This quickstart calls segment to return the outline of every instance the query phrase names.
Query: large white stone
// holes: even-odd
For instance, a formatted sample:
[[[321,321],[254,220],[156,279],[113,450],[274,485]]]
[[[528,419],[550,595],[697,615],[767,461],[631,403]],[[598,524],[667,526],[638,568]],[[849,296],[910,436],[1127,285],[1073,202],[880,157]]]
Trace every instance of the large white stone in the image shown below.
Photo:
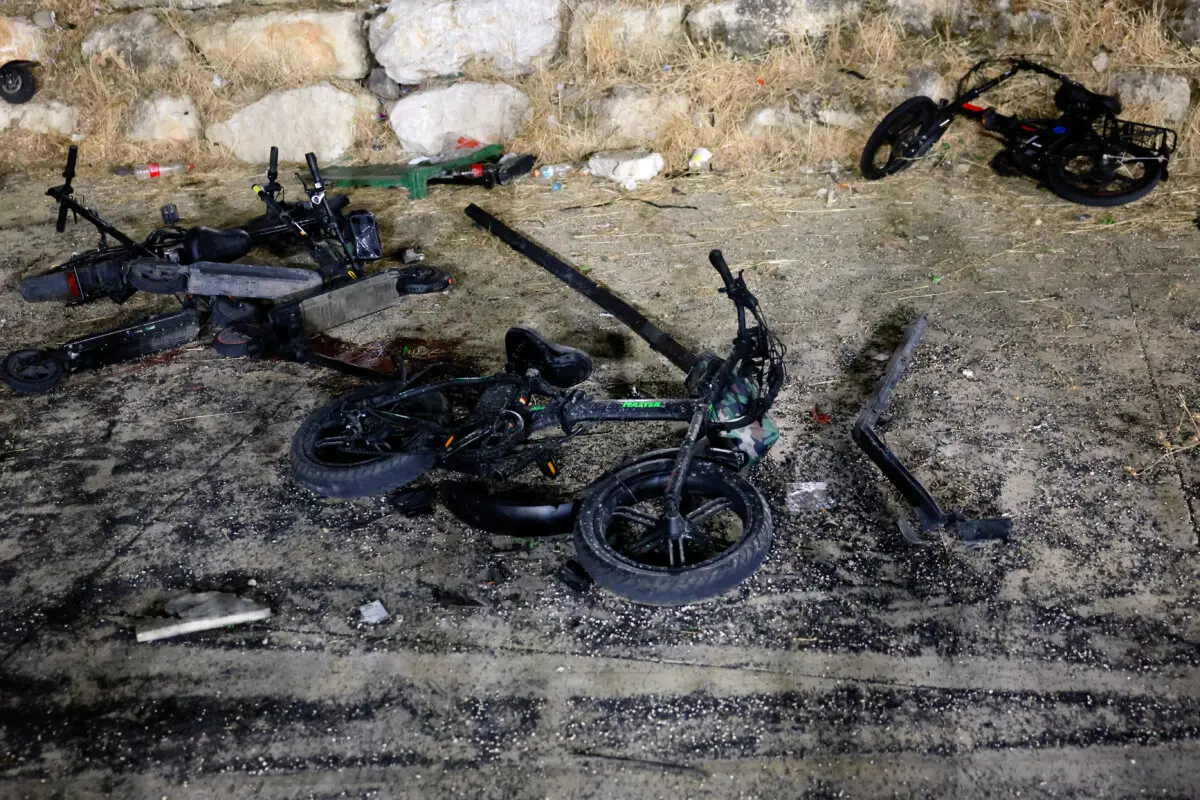
[[[719,0],[706,3],[694,9],[687,15],[686,22],[688,33],[692,40],[699,45],[714,45],[728,49],[739,55],[753,55],[762,53],[770,47],[786,43],[791,36],[818,36],[823,34],[844,15],[858,11],[861,5],[860,0]]]
[[[605,96],[584,105],[585,120],[592,130],[600,134],[606,147],[625,148],[653,143],[675,118],[687,115],[689,107],[687,99],[682,96],[663,96],[638,87],[622,86],[613,89]]]
[[[115,24],[94,30],[85,37],[82,44],[82,55],[93,63],[102,64],[112,61],[122,62],[140,71],[155,69],[171,69],[184,61],[188,53],[187,46],[183,39],[161,20],[158,15],[150,11],[138,11],[127,16]]]
[[[1176,123],[1186,119],[1190,106],[1190,83],[1184,75],[1169,73],[1128,73],[1116,76],[1113,83],[1114,90],[1124,106],[1149,106],[1159,108],[1166,123]]]
[[[586,0],[574,8],[568,36],[568,52],[571,58],[580,58],[590,45],[599,48],[613,47],[631,55],[646,55],[670,50],[686,42],[684,20],[688,9],[683,3],[668,3],[645,7],[634,7],[615,5],[597,0]]]
[[[887,8],[907,29],[927,34],[934,32],[935,23],[943,23],[955,21],[963,10],[963,0],[887,0]]]
[[[45,50],[45,39],[43,31],[28,20],[15,17],[0,16],[0,64],[15,60],[42,61]]]
[[[134,141],[162,141],[179,142],[197,138],[201,132],[201,123],[197,109],[191,98],[186,96],[174,97],[160,93],[140,103],[136,108],[126,137]]]
[[[431,77],[457,73],[470,61],[483,62],[504,73],[515,73],[532,69],[539,61],[552,55],[560,34],[561,0],[393,0],[384,12],[371,21],[368,38],[371,50],[392,79],[402,84],[415,84]]]
[[[240,67],[283,62],[303,70],[315,79],[332,77],[348,79],[361,79],[367,75],[370,65],[360,13],[352,11],[277,11],[207,24],[192,31],[189,37],[205,56],[219,63],[235,63]]]
[[[806,120],[785,106],[781,107],[759,107],[750,111],[743,123],[742,130],[747,136],[754,137],[765,135],[777,131],[786,131],[798,127]]]
[[[405,152],[421,155],[435,155],[446,149],[446,143],[462,135],[486,143],[498,143],[517,134],[531,112],[531,102],[524,93],[508,85],[464,82],[445,87],[426,90],[411,94],[395,103],[389,113],[390,123]]]
[[[228,120],[207,126],[206,135],[208,139],[229,149],[241,160],[250,163],[261,163],[265,161],[272,145],[279,146],[281,160],[302,162],[306,152],[314,152],[321,161],[326,162],[340,158],[352,145],[355,137],[356,117],[375,103],[369,96],[357,96],[323,83],[316,85],[272,93],[232,115]]]
[[[1179,26],[1179,35],[1184,42],[1190,44],[1200,43],[1200,0],[1186,0]]]
[[[36,133],[68,136],[74,133],[78,126],[78,113],[76,109],[61,102],[53,100],[40,100],[36,99],[28,103],[18,106],[13,120],[20,129]]]
[[[193,10],[219,7],[229,5],[234,0],[110,0],[112,6],[117,9],[170,8],[182,10]]]

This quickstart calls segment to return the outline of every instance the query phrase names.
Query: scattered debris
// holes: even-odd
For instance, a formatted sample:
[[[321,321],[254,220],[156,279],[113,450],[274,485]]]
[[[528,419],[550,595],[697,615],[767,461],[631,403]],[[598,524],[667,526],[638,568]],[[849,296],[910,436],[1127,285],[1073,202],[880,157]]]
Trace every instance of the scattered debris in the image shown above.
[[[788,510],[794,514],[828,509],[831,505],[827,482],[800,482],[790,485],[785,500]]]
[[[624,185],[631,181],[635,184],[653,179],[663,168],[664,162],[662,154],[643,151],[623,150],[625,151],[607,151],[594,154],[588,161],[588,168],[591,174],[611,180]]]
[[[374,600],[359,607],[358,610],[363,622],[374,625],[382,623],[390,618],[390,614],[379,600]]]
[[[701,170],[707,167],[713,158],[713,152],[701,146],[694,151],[689,160],[689,169],[694,170]]]
[[[811,411],[812,419],[818,424],[824,425],[825,424],[829,424],[831,420],[831,415],[822,411],[819,406],[814,405]]]
[[[969,369],[962,370],[962,375],[969,379],[974,379],[974,374],[973,370]]]
[[[1097,73],[1101,73],[1105,71],[1108,65],[1108,53],[1102,50],[1092,59],[1091,65]]]
[[[267,619],[272,613],[270,608],[230,593],[220,592],[198,592],[179,595],[167,603],[164,609],[168,615],[177,619],[159,618],[139,623],[136,628],[136,638],[138,642],[149,642],[185,634]]]

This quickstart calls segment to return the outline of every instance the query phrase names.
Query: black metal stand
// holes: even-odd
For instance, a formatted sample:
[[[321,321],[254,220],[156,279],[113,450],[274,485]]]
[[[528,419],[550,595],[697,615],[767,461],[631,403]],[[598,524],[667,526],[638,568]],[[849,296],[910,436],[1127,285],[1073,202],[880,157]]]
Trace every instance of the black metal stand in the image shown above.
[[[965,542],[974,543],[990,540],[1003,540],[1009,537],[1012,521],[1008,519],[967,519],[962,511],[944,512],[929,492],[887,446],[875,428],[876,422],[889,405],[892,391],[902,378],[928,325],[928,317],[922,316],[909,326],[901,344],[892,355],[877,393],[861,412],[853,428],[853,437],[856,443],[872,460],[915,510],[919,525],[919,531],[902,523],[901,530],[906,539],[916,544],[928,544],[929,540],[921,534],[944,528],[960,536]]]

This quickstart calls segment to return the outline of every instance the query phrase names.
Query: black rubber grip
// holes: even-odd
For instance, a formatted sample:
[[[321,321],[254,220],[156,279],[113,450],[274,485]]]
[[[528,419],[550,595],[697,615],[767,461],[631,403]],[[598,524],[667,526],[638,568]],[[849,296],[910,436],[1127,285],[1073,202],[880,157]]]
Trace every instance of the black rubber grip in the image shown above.
[[[269,165],[267,174],[268,180],[272,182],[276,180],[278,176],[278,157],[279,151],[277,146],[272,146],[270,149],[269,160]]]
[[[323,187],[323,182],[321,178],[316,157],[315,154],[310,152],[305,155],[305,158],[312,177],[314,182],[318,188]]]
[[[72,291],[67,271],[60,271],[31,277],[21,280],[19,286],[22,298],[27,302],[38,302],[69,301],[75,297]]]
[[[60,233],[64,232],[69,208],[64,204],[60,202],[56,224],[56,231]]]
[[[67,164],[62,176],[66,179],[68,187],[75,174],[78,150],[77,146],[73,145],[69,147]]]
[[[733,278],[730,270],[720,250],[715,249],[710,251],[709,258],[710,262],[722,277],[728,289],[733,286]]]

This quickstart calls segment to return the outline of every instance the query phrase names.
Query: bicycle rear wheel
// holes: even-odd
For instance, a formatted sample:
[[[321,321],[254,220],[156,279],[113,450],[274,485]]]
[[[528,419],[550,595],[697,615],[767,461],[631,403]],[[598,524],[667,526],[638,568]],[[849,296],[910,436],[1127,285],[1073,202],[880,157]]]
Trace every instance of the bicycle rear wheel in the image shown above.
[[[937,111],[937,106],[929,97],[917,96],[908,99],[887,114],[870,136],[860,159],[860,171],[866,180],[877,180],[905,169],[916,159],[924,155],[941,136],[940,132],[933,136],[928,133]],[[926,141],[920,137],[930,135]]]
[[[1046,184],[1055,194],[1066,200],[1084,205],[1101,207],[1122,205],[1143,198],[1161,182],[1163,167],[1155,152],[1114,140],[1091,139],[1069,141],[1047,154],[1044,176]]]
[[[577,515],[574,540],[578,559],[598,585],[635,602],[653,605],[681,605],[714,597],[736,587],[762,565],[772,543],[772,521],[763,496],[742,476],[714,462],[694,461],[684,482],[681,509],[686,522],[686,535],[682,542],[682,564],[679,555],[670,556],[665,531],[666,489],[676,458],[670,456],[636,461],[618,468],[590,487]]]
[[[309,415],[293,437],[291,449],[293,474],[297,482],[316,493],[333,498],[354,498],[382,494],[410,483],[435,465],[450,419],[450,407],[447,398],[439,392],[430,392],[412,397],[399,397],[394,383],[363,388],[334,399]]]

